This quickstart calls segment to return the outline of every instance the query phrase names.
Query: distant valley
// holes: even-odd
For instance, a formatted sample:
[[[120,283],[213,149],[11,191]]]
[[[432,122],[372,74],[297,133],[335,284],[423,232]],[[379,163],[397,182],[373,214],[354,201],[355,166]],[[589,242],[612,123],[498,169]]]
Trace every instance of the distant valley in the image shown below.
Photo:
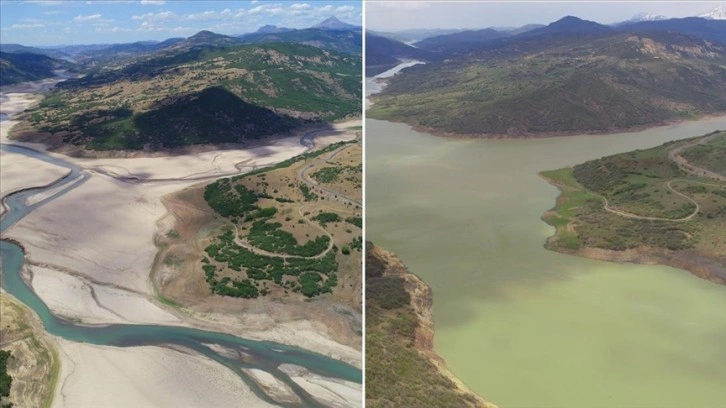
[[[73,66],[67,62],[55,59],[46,55],[25,52],[15,53],[9,53],[0,51],[0,86],[12,85],[23,82],[34,81],[55,77],[56,75],[55,71]]]
[[[104,46],[73,46],[48,50],[6,44],[3,48],[23,53],[2,53],[3,77],[7,84],[52,77],[54,69],[70,68],[82,74],[57,85],[40,104],[27,112],[27,122],[15,130],[13,137],[23,141],[42,141],[58,149],[95,151],[114,150],[159,150],[199,144],[245,143],[265,137],[286,133],[308,123],[333,121],[360,115],[361,82],[360,27],[349,25],[332,18],[310,28],[300,30],[263,28],[256,33],[234,37],[203,31],[189,38],[174,38],[161,42],[142,42]]]

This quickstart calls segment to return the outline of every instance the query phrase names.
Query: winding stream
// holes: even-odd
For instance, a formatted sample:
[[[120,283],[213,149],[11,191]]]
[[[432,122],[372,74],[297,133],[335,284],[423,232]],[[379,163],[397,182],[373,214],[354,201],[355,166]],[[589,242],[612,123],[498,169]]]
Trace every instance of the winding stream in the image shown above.
[[[0,243],[0,252],[2,260],[2,288],[32,309],[39,317],[48,333],[68,340],[106,346],[129,347],[152,345],[180,347],[203,355],[231,369],[248,385],[257,396],[267,402],[284,406],[297,406],[293,404],[285,404],[272,400],[241,370],[247,368],[257,368],[268,372],[289,386],[307,406],[321,406],[315,399],[278,368],[280,364],[294,364],[305,368],[311,372],[326,377],[362,383],[362,372],[355,367],[331,358],[295,347],[272,342],[247,340],[232,335],[176,326],[125,324],[115,324],[103,326],[82,326],[56,316],[20,276],[24,261],[24,250],[15,243],[3,239]],[[81,185],[91,175],[75,165],[44,153],[15,145],[1,144],[0,149],[50,163],[71,170],[68,175],[46,186],[27,189],[10,194],[3,200],[9,210],[0,221],[0,234],[35,209]],[[53,195],[31,205],[25,205],[26,197],[62,186],[66,186]],[[209,346],[215,345],[232,352],[217,352]]]

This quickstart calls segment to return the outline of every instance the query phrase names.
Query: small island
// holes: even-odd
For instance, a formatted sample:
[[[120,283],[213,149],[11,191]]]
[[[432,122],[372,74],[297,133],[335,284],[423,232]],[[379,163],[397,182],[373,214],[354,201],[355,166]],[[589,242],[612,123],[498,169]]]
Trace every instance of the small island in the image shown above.
[[[718,131],[699,137],[671,142],[658,147],[609,156],[567,168],[539,173],[548,181],[559,188],[561,193],[554,208],[543,215],[543,220],[557,229],[555,234],[548,238],[546,245],[548,249],[569,254],[618,262],[629,262],[667,265],[687,270],[700,277],[721,284],[726,284],[726,165],[726,132]]]

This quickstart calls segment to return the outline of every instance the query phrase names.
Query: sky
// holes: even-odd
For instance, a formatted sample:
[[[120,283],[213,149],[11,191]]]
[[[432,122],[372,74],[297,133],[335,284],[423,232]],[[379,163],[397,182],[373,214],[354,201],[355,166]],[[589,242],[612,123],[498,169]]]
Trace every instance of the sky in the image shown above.
[[[37,0],[0,0],[0,43],[18,43],[30,46],[119,43],[149,40],[163,40],[174,37],[188,37],[202,30],[208,30],[222,34],[231,35],[252,32],[267,24],[293,28],[306,28],[332,16],[351,24],[362,25],[362,6],[360,1],[226,1],[137,0],[133,1]]]
[[[673,18],[678,17],[695,16],[721,5],[726,7],[726,1],[683,1],[679,2],[633,1],[602,1],[598,2],[576,1],[519,1],[477,2],[447,1],[428,2],[416,1],[383,1],[366,1],[365,22],[366,29],[378,31],[393,31],[424,28],[469,29],[493,27],[519,27],[531,23],[548,24],[567,15],[573,15],[580,18],[604,24],[609,24],[627,20],[639,13],[646,12]]]

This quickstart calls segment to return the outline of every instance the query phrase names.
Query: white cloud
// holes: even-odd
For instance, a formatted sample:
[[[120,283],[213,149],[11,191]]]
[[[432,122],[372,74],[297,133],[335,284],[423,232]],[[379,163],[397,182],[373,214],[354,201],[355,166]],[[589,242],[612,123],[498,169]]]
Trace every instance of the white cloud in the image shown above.
[[[142,5],[163,5],[165,4],[165,0],[141,0],[140,3]]]
[[[296,3],[292,5],[289,8],[293,10],[307,10],[311,9],[311,6],[309,4],[305,3]]]
[[[430,7],[430,4],[428,2],[414,1],[387,1],[385,2],[376,2],[370,3],[374,6],[397,9],[412,10],[425,9]]]
[[[169,20],[178,16],[170,11],[163,11],[165,12],[153,13],[148,13],[141,15],[133,15],[132,18],[134,20],[142,20],[146,21],[163,20]]]
[[[23,2],[29,4],[35,4],[43,6],[56,6],[61,5],[65,2],[58,0],[27,0]]]
[[[104,5],[111,5],[128,4],[132,4],[137,2],[137,0],[115,0],[111,1],[107,0],[90,0],[85,2],[86,5],[95,5],[99,4]]]
[[[34,23],[30,24],[15,24],[11,25],[10,29],[25,29],[38,28],[45,27],[45,25],[43,24],[37,23]]]
[[[76,16],[73,20],[77,22],[81,22],[88,21],[97,20],[101,18],[101,14],[95,13],[97,14],[83,16],[85,15],[80,15]]]
[[[128,32],[132,31],[131,29],[115,26],[110,28],[106,27],[99,27],[94,30],[95,32],[100,33],[112,32],[113,33],[124,32]]]
[[[161,31],[165,28],[156,25],[154,22],[150,21],[145,21],[141,23],[141,24],[137,29],[137,31]]]
[[[180,34],[192,34],[196,32],[196,29],[195,29],[191,27],[175,27],[167,31],[171,32],[169,33]]]
[[[347,13],[355,10],[355,8],[351,6],[340,6],[335,9],[336,13]]]

